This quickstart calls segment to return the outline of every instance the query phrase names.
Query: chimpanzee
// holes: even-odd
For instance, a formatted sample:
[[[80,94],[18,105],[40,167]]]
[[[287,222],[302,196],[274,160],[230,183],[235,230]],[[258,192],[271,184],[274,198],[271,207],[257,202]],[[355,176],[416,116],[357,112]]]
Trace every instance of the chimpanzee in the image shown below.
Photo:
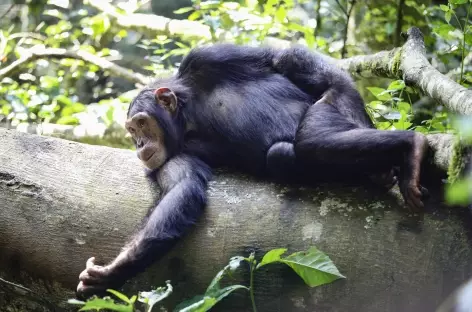
[[[302,176],[315,179],[320,175],[337,172],[381,176],[384,183],[391,185],[397,181],[406,203],[411,209],[423,208],[422,197],[426,191],[419,183],[421,163],[428,145],[424,135],[413,131],[383,131],[375,129],[365,109],[363,101],[349,75],[331,63],[326,57],[299,46],[283,49],[264,47],[247,47],[230,44],[217,44],[193,49],[183,60],[177,73],[169,78],[159,79],[143,89],[130,104],[126,126],[136,146],[138,156],[162,190],[162,197],[156,208],[151,212],[143,227],[110,264],[104,266],[96,265],[93,257],[87,261],[86,268],[79,276],[78,295],[83,296],[100,293],[107,288],[118,287],[167,253],[198,218],[206,203],[206,189],[212,167],[225,166],[286,181]]]

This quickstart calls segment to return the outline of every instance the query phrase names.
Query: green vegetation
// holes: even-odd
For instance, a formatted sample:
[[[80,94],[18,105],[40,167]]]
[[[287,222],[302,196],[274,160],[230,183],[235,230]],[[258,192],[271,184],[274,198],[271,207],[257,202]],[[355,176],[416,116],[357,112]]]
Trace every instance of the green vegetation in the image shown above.
[[[251,299],[253,312],[257,311],[254,293],[254,275],[257,270],[266,265],[277,263],[285,264],[292,268],[304,281],[308,286],[313,287],[319,286],[333,282],[338,279],[346,278],[339,271],[327,255],[314,247],[310,247],[308,250],[294,253],[284,258],[280,257],[288,250],[284,248],[270,250],[263,257],[259,264],[255,258],[255,254],[251,253],[249,257],[236,256],[231,258],[227,266],[218,272],[207,288],[205,293],[183,302],[173,309],[180,312],[203,312],[209,310],[220,301],[234,291],[239,290],[244,290],[248,291]],[[167,281],[167,287],[160,287],[154,290],[147,292],[140,292],[138,297],[135,295],[130,298],[115,290],[107,290],[121,300],[121,302],[116,302],[110,297],[101,298],[93,297],[85,302],[76,300],[69,300],[69,303],[82,306],[80,311],[108,309],[112,311],[129,312],[135,311],[136,299],[143,304],[145,311],[150,312],[156,304],[171,295],[173,289],[169,281]],[[231,284],[222,288],[220,283],[224,277],[231,277],[231,273],[238,269],[243,261],[249,265],[250,283],[249,287],[243,285]]]

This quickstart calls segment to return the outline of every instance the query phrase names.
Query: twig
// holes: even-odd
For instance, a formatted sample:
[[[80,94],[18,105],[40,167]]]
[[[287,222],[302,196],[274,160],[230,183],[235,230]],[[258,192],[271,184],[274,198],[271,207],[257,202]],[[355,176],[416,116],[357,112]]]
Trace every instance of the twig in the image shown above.
[[[42,58],[53,58],[60,59],[69,58],[81,60],[95,65],[99,67],[103,70],[108,70],[114,75],[145,86],[149,81],[145,76],[139,73],[135,73],[129,69],[117,65],[103,58],[97,56],[85,51],[77,51],[58,48],[41,48],[35,47],[28,50],[25,55],[15,61],[2,69],[0,69],[0,79],[11,76],[12,74],[16,72],[24,65],[35,61]]]
[[[320,32],[321,30],[322,21],[320,12],[321,4],[321,0],[317,0],[316,18],[316,27],[314,31],[314,37],[316,38]]]
[[[403,12],[405,0],[399,0],[397,12],[397,19],[395,35],[394,44],[395,46],[399,46],[400,44],[402,27],[403,25]]]
[[[3,13],[1,17],[0,15],[0,19],[2,19],[7,15],[9,14],[11,10],[15,7],[16,4],[12,4],[6,11],[4,14]]]
[[[46,300],[28,288],[23,286],[6,280],[0,277],[0,289],[7,291],[26,298],[47,307],[51,311],[64,311],[54,304]]]
[[[351,5],[348,12],[346,14],[346,25],[344,30],[343,39],[343,46],[341,52],[341,58],[344,58],[347,51],[347,47],[346,46],[348,34],[349,23],[352,12],[353,9],[356,3],[356,0],[352,0],[351,3]]]
[[[340,0],[335,0],[338,5],[343,12],[346,16],[346,17],[348,16],[348,12],[347,12],[346,8],[344,8],[340,2],[338,1]]]
[[[105,0],[87,0],[85,3],[106,14],[110,17],[114,19],[117,25],[125,28],[147,33],[152,34],[152,36],[160,35],[173,36],[179,36],[194,39],[200,39],[211,40],[212,38],[210,27],[197,21],[183,20],[176,20],[165,17],[152,14],[135,13],[129,14],[121,14],[114,5]]]

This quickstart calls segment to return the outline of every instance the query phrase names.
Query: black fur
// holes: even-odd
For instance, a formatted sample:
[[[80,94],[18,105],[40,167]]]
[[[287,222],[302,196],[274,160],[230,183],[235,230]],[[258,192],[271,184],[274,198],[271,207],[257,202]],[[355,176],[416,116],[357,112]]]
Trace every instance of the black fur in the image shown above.
[[[154,175],[164,191],[162,200],[148,218],[144,226],[112,269],[112,274],[122,283],[165,254],[199,217],[206,203],[206,189],[211,167],[228,166],[259,175],[266,175],[286,181],[299,178],[313,180],[324,175],[330,176],[337,172],[345,174],[349,172],[365,174],[376,171],[388,171],[394,166],[402,166],[412,145],[414,133],[406,131],[380,131],[375,129],[365,110],[363,102],[350,77],[323,58],[300,47],[278,50],[222,44],[192,50],[182,63],[175,77],[156,81],[142,91],[130,105],[129,116],[144,110],[158,121],[165,134],[165,146],[172,158]],[[157,105],[152,92],[156,87],[169,87],[176,93],[179,102],[178,111],[174,117]]]

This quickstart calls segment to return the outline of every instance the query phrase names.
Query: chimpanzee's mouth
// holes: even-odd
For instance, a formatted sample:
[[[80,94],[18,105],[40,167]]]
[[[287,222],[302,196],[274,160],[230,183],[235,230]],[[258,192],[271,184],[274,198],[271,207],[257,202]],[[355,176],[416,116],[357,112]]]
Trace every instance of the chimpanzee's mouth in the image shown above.
[[[143,161],[148,161],[154,156],[155,152],[155,151],[150,154],[148,155],[150,156],[146,155],[146,158],[143,158]]]

